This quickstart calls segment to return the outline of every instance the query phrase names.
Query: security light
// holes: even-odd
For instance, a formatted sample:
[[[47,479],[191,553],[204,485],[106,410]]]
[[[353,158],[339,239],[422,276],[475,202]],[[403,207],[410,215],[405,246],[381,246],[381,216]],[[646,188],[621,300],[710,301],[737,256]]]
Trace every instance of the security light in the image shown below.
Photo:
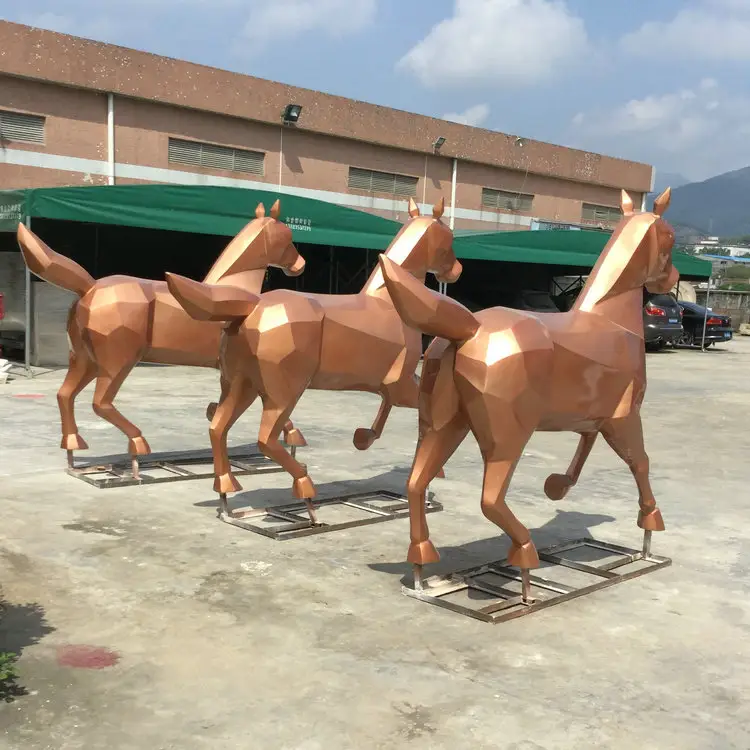
[[[284,110],[282,116],[282,122],[285,124],[296,124],[301,114],[302,106],[297,104],[288,104]]]
[[[435,151],[439,151],[446,141],[445,137],[440,136],[435,140],[433,144],[433,148]]]

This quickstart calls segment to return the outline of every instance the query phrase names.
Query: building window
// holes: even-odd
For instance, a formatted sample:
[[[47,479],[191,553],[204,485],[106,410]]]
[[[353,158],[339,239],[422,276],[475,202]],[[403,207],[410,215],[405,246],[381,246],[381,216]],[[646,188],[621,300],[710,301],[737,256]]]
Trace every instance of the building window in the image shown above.
[[[168,161],[172,163],[260,175],[264,174],[265,153],[238,149],[205,143],[169,138],[168,153]]]
[[[487,188],[482,188],[482,206],[486,208],[527,212],[532,210],[534,195],[498,190]]]
[[[382,193],[399,196],[414,197],[417,193],[418,177],[369,170],[353,167],[349,167],[348,185],[349,189],[375,193]]]
[[[0,141],[12,141],[39,144],[44,144],[44,134],[45,118],[41,116],[5,111],[0,111]]]
[[[587,221],[602,222],[618,222],[622,217],[622,210],[618,207],[597,205],[593,204],[583,203],[582,208],[582,219]]]

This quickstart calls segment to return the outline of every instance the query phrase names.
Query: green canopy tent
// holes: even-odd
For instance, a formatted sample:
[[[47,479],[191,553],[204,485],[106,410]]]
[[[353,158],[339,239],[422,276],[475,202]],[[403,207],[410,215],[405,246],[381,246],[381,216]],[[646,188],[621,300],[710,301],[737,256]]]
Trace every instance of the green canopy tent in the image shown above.
[[[176,231],[199,234],[233,236],[253,217],[258,203],[264,203],[267,212],[277,198],[281,199],[281,219],[291,227],[294,242],[328,246],[384,250],[402,226],[400,223],[361,211],[318,200],[269,191],[261,191],[227,187],[148,184],[144,185],[86,186],[0,191],[0,231],[15,232],[20,221],[29,225],[37,218]],[[31,278],[26,268],[25,311],[27,321],[31,319]],[[26,367],[29,371],[31,326],[25,325]]]
[[[145,185],[89,186],[0,191],[0,231],[15,232],[19,222],[30,223],[35,218],[124,226],[212,235],[233,236],[253,217],[257,203],[263,202],[267,211],[277,198],[281,199],[281,219],[290,225],[295,243],[384,251],[402,226],[399,222],[343,206],[290,194],[226,187],[149,184]],[[454,250],[459,258],[563,267],[580,271],[593,266],[610,236],[606,231],[558,231],[464,232],[458,230],[454,242]],[[705,279],[711,276],[711,263],[676,252],[675,265],[685,279]],[[30,320],[30,275],[26,268],[26,320]],[[30,326],[26,326],[26,363],[29,367]]]

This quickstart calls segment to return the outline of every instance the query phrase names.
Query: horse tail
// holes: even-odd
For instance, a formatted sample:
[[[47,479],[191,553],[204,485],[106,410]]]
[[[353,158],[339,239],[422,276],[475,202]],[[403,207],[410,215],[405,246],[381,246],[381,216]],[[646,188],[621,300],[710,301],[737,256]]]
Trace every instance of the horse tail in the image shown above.
[[[405,324],[426,334],[446,339],[452,342],[462,342],[471,338],[479,328],[480,322],[467,308],[451,298],[435,292],[427,288],[408,272],[381,253],[379,261],[386,287],[398,313]]]
[[[17,238],[25,262],[30,271],[44,280],[54,285],[76,293],[81,297],[87,293],[95,283],[94,278],[81,266],[73,260],[54,251],[50,248],[35,234],[23,224],[19,224]]]
[[[203,321],[226,322],[242,321],[254,310],[260,300],[260,296],[239,287],[201,283],[173,273],[166,273],[166,280],[170,292],[186,312],[194,319]]]

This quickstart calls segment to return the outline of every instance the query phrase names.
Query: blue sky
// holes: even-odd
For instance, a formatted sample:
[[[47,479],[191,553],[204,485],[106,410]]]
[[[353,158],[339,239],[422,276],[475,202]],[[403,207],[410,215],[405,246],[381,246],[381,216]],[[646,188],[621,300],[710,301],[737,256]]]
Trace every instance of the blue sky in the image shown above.
[[[676,173],[695,180],[750,165],[750,0],[381,0],[24,0],[0,0],[0,17],[438,117],[459,118],[482,127],[652,163],[659,172]]]

